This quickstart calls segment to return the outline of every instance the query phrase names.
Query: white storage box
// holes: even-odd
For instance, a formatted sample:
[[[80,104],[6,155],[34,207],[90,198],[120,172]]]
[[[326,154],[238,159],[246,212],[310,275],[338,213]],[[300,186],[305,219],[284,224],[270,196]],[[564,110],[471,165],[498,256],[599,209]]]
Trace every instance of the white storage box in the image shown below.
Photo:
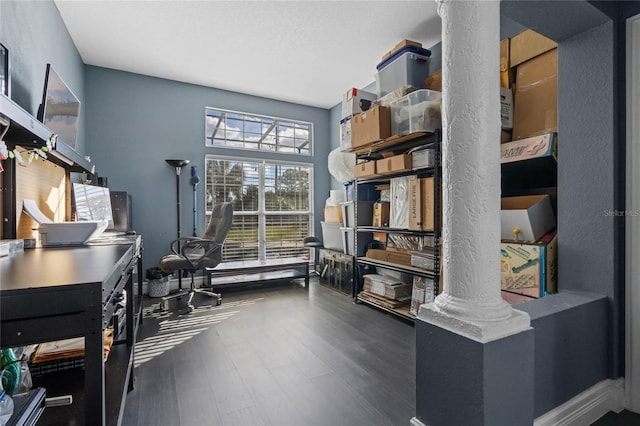
[[[323,241],[323,247],[327,249],[335,250],[343,253],[343,242],[341,230],[342,223],[330,223],[321,221]]]
[[[400,229],[409,229],[409,181],[411,178],[415,179],[415,176],[403,176],[403,177],[390,178],[390,204],[389,227]]]
[[[358,201],[357,208],[358,213],[357,222],[357,226],[371,226],[373,215],[373,201]],[[355,205],[353,201],[341,203],[343,210],[342,214],[344,227],[353,227],[356,222],[355,217]]]
[[[364,256],[370,243],[373,241],[373,234],[368,232],[362,232],[358,233],[357,252],[354,248],[354,228],[350,227],[342,227],[340,228],[342,235],[342,246],[344,254],[359,256]]]
[[[412,86],[418,88],[424,87],[424,80],[429,74],[429,61],[430,51],[425,49],[414,46],[407,46],[395,53],[377,65],[376,82],[376,86],[378,98],[382,97],[395,90],[405,86]]]
[[[375,93],[367,92],[356,88],[352,88],[343,94],[342,101],[341,120],[344,119],[349,118],[353,115],[360,113],[367,109],[370,104],[377,99],[377,95]],[[364,104],[368,107],[363,110]],[[361,100],[363,101],[363,105],[361,107]]]
[[[528,196],[507,197],[501,199],[501,238],[507,240],[536,241],[549,231],[555,228],[555,219],[550,200],[548,195],[530,195]],[[520,231],[517,235],[514,231],[516,228]]]
[[[412,92],[391,104],[391,131],[393,135],[403,135],[418,132],[432,132],[441,128],[441,92],[424,89]]]

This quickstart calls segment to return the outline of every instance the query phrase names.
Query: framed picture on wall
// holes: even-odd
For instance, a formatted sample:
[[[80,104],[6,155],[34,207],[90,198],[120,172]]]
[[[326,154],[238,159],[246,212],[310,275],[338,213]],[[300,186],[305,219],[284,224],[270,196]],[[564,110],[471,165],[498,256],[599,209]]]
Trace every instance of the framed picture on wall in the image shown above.
[[[10,86],[9,51],[5,46],[0,43],[0,92],[8,97],[10,96]]]

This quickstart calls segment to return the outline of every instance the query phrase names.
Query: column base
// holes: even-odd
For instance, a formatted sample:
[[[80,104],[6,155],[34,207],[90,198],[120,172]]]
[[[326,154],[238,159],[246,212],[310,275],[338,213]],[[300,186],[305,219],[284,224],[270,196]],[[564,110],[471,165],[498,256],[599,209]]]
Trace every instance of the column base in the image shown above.
[[[528,425],[533,424],[534,384],[534,332],[533,328],[508,336],[483,343],[422,320],[416,320],[416,417],[410,421],[412,426],[440,426],[463,425],[467,426]]]
[[[483,343],[498,339],[530,329],[530,318],[528,313],[513,309],[509,305],[510,311],[503,319],[491,321],[472,320],[455,316],[443,311],[434,303],[430,303],[421,306],[418,315],[418,319],[438,326],[442,328],[476,341]]]

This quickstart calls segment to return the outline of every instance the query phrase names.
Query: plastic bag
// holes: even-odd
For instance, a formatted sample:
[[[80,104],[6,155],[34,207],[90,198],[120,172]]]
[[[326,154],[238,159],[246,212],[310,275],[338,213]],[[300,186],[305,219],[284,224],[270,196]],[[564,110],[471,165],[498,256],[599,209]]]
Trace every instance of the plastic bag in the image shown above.
[[[11,397],[8,393],[6,393],[0,381],[0,425],[2,426],[6,425],[9,421],[13,413],[14,406],[13,401]]]
[[[342,152],[339,147],[329,152],[328,161],[328,168],[331,175],[337,180],[342,183],[345,183],[353,180],[353,169],[355,165],[355,154],[353,153]]]

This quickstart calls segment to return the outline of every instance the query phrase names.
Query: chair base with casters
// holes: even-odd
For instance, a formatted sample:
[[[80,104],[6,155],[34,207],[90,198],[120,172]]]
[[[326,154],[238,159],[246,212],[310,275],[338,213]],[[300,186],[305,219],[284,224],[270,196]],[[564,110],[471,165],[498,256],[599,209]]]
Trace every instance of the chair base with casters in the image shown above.
[[[193,273],[192,271],[191,276],[191,286],[189,290],[182,289],[178,291],[167,296],[161,297],[160,308],[163,311],[167,311],[169,307],[168,304],[170,299],[180,299],[184,297],[188,296],[187,304],[187,308],[188,312],[193,312],[195,308],[192,304],[192,301],[196,293],[204,294],[210,297],[216,297],[216,302],[215,306],[220,306],[222,302],[222,295],[206,288],[201,288],[195,287]]]
[[[231,203],[221,203],[213,206],[210,220],[203,237],[182,237],[172,241],[170,248],[173,254],[165,256],[160,260],[160,269],[166,273],[187,271],[191,273],[191,285],[189,290],[180,290],[161,299],[160,308],[167,311],[169,300],[188,296],[187,306],[190,313],[196,308],[191,304],[196,293],[202,293],[216,298],[216,307],[222,303],[222,296],[206,287],[196,288],[194,281],[194,274],[199,270],[216,267],[222,261],[222,247],[227,234],[232,226],[233,218],[233,207]]]

